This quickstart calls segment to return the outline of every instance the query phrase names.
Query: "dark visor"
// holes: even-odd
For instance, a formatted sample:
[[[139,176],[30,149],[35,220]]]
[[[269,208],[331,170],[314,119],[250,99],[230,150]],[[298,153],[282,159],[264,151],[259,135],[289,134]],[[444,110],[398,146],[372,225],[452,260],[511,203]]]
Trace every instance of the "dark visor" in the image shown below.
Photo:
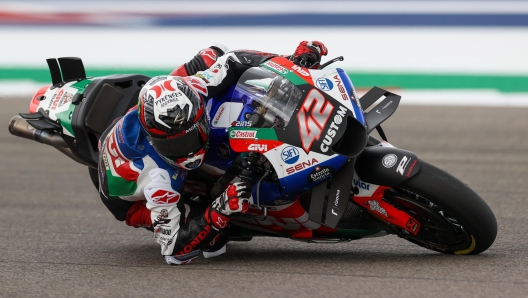
[[[167,158],[172,159],[182,158],[195,153],[204,147],[208,141],[209,133],[209,127],[207,121],[207,117],[202,116],[199,121],[195,123],[192,127],[188,129],[186,133],[180,136],[175,135],[174,137],[165,139],[158,138],[147,136],[147,138],[157,152]]]

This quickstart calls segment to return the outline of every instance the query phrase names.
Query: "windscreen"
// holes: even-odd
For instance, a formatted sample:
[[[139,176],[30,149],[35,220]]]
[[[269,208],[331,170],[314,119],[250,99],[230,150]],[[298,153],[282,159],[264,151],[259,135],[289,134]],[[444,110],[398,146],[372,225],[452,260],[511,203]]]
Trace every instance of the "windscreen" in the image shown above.
[[[269,71],[258,67],[254,67],[247,70],[240,78],[236,86],[233,96],[237,98],[242,99],[245,104],[251,106],[255,109],[255,113],[259,114],[265,118],[271,126],[275,127],[280,126],[286,126],[289,122],[294,112],[295,108],[301,99],[302,93],[298,88],[285,78]]]

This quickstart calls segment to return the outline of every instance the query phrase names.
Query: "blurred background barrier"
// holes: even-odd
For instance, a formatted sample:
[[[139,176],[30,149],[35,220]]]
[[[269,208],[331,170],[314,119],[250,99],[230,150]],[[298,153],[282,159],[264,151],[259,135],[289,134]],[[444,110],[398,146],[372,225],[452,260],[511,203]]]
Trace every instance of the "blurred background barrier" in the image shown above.
[[[247,48],[289,55],[301,40],[321,40],[329,47],[328,59],[342,55],[346,60],[333,65],[346,69],[360,93],[375,85],[393,90],[403,95],[402,104],[497,105],[528,106],[528,2],[524,1],[214,1],[20,1],[0,1],[0,36],[1,40],[0,71],[0,96],[24,95],[29,96],[50,80],[45,59],[52,57],[74,56],[83,58],[89,77],[117,73],[141,73],[149,75],[165,74],[195,55],[198,50],[214,43],[223,43],[231,49]]]

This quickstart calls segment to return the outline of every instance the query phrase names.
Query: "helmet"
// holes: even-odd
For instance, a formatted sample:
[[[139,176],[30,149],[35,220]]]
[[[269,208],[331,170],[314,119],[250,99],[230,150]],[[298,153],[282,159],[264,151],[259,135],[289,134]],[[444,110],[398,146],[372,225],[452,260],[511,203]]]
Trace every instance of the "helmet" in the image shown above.
[[[141,90],[139,95],[138,114],[141,126],[152,146],[162,159],[170,165],[188,170],[198,168],[203,162],[208,144],[209,134],[209,124],[204,102],[195,90],[183,77],[159,76],[149,80]]]

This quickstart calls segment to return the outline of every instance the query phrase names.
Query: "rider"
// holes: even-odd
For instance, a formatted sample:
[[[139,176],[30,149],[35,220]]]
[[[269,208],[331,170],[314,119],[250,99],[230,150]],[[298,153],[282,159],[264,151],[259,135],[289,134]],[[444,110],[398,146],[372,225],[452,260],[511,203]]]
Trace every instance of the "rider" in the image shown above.
[[[99,191],[102,201],[116,218],[132,227],[144,227],[152,231],[168,264],[185,264],[195,259],[202,250],[207,258],[223,253],[228,239],[226,231],[232,213],[247,211],[251,194],[251,184],[244,182],[233,183],[204,210],[189,207],[181,198],[184,185],[188,172],[201,166],[208,148],[209,126],[205,101],[217,95],[237,81],[244,71],[278,55],[262,52],[245,50],[228,52],[224,45],[214,45],[199,52],[192,60],[177,68],[167,76],[154,77],[144,85],[139,94],[139,103],[104,132],[100,140],[99,181]],[[310,42],[302,41],[289,59],[300,66],[316,68],[319,64],[321,56],[326,55],[327,50],[323,43],[316,41]]]

